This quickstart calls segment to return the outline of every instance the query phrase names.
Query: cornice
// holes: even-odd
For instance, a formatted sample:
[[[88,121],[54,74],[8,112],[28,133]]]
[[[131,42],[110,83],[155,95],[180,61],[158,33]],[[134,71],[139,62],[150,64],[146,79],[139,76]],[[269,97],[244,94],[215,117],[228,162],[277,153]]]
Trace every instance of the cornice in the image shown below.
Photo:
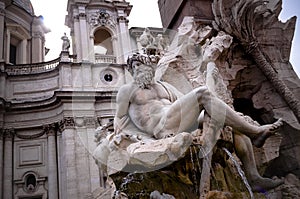
[[[92,101],[97,100],[109,100],[114,102],[117,94],[117,91],[55,91],[53,95],[51,97],[37,101],[29,101],[17,103],[7,101],[1,98],[1,105],[7,112],[20,111],[28,111],[32,112],[45,109],[51,107],[55,107],[59,106],[63,103],[76,100],[87,100],[91,99]]]

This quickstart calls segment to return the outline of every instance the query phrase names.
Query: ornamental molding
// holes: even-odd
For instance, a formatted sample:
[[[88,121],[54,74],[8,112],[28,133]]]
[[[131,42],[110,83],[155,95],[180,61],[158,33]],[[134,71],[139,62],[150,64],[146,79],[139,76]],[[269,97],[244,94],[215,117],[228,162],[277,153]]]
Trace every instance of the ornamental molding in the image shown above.
[[[78,127],[94,128],[96,127],[97,122],[97,118],[95,117],[75,117],[75,126]]]
[[[38,138],[44,135],[45,133],[44,129],[43,131],[40,132],[35,134],[29,135],[24,135],[16,133],[15,132],[15,136],[21,139],[29,140]]]
[[[61,133],[66,129],[82,128],[95,128],[99,125],[98,122],[98,118],[96,117],[65,117],[64,119],[59,122],[58,127],[58,133]]]
[[[74,117],[64,117],[63,120],[62,119],[59,123],[59,131],[62,132],[66,129],[71,129],[75,128],[75,121]]]
[[[99,10],[91,14],[90,15],[88,20],[89,24],[93,27],[98,26],[108,26],[115,27],[115,24],[110,14],[104,9],[99,9]]]

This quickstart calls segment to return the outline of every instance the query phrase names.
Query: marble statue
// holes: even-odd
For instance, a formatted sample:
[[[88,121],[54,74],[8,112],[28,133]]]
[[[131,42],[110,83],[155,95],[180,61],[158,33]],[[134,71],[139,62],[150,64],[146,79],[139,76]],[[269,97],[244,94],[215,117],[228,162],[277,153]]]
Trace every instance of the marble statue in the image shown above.
[[[62,47],[62,51],[69,51],[70,45],[70,40],[69,39],[66,35],[66,33],[64,33],[64,35],[60,38],[63,40]]]
[[[101,157],[99,157],[99,153],[95,152],[95,157],[97,157],[109,167],[113,165],[115,171],[125,169],[130,165],[135,165],[134,169],[138,169],[143,166],[151,167],[153,163],[153,170],[157,167],[175,160],[183,155],[185,151],[192,141],[192,137],[188,132],[197,128],[198,119],[203,108],[211,116],[213,112],[217,112],[212,120],[208,134],[214,134],[220,120],[225,119],[225,124],[230,126],[237,131],[253,139],[256,144],[261,146],[269,136],[273,135],[283,123],[279,120],[272,124],[258,126],[245,122],[244,118],[222,101],[216,97],[204,86],[194,89],[190,93],[183,95],[174,87],[164,82],[154,80],[154,75],[157,61],[155,57],[139,54],[135,54],[128,59],[128,69],[134,77],[134,82],[125,85],[120,88],[117,97],[117,106],[116,115],[114,121],[114,133],[109,135],[106,141],[106,145],[99,145],[98,152],[101,151]],[[168,151],[169,159],[161,156]],[[125,146],[126,150],[120,151],[116,148]],[[104,151],[107,151],[107,158],[103,158]],[[157,154],[160,148],[164,148],[161,152]],[[271,182],[277,184],[282,182]]]
[[[272,124],[262,125],[246,121],[245,117],[235,111],[222,100],[218,98],[215,86],[218,78],[218,72],[215,62],[224,49],[230,46],[231,38],[222,33],[209,41],[202,51],[201,59],[197,60],[197,55],[191,58],[197,47],[195,44],[207,39],[211,28],[203,27],[205,34],[196,31],[192,20],[188,20],[181,28],[177,42],[173,47],[172,57],[167,52],[160,61],[158,56],[141,54],[137,53],[128,58],[127,68],[133,77],[134,81],[123,86],[118,90],[116,114],[114,120],[114,132],[107,132],[105,128],[101,127],[101,141],[94,153],[94,157],[101,163],[106,166],[109,174],[122,170],[130,172],[143,172],[161,168],[181,158],[192,143],[194,138],[191,133],[198,129],[203,118],[203,110],[209,116],[208,127],[205,133],[206,138],[201,143],[204,148],[217,137],[219,130],[225,126],[229,126],[233,130],[236,150],[244,165],[252,187],[270,189],[282,184],[282,180],[275,180],[261,177],[256,168],[252,147],[252,143],[257,147],[262,147],[266,139],[275,134],[283,123],[281,119]],[[161,80],[166,69],[162,63],[169,63],[177,59],[185,59],[187,55],[192,68],[206,68],[206,82],[211,81],[205,85],[201,85],[183,93],[170,84]],[[155,73],[157,68],[161,69],[159,73]],[[189,40],[182,39],[188,35]]]
[[[151,33],[149,28],[145,28],[145,29],[139,39],[140,41],[141,46],[145,48],[143,49],[148,49],[155,48],[156,44],[154,43],[156,43],[155,38]]]

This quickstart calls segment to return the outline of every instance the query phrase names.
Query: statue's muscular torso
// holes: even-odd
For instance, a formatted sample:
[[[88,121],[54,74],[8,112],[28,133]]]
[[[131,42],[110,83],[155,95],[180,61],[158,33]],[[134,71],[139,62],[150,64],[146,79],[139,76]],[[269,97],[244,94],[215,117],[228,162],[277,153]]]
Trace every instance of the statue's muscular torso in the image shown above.
[[[162,120],[164,120],[166,115],[166,111],[172,103],[169,94],[166,90],[162,85],[158,83],[154,83],[147,89],[138,88],[135,84],[132,85],[134,90],[131,96],[130,100],[129,111],[129,115],[133,123],[140,129],[149,134],[153,134],[158,129],[161,124]]]

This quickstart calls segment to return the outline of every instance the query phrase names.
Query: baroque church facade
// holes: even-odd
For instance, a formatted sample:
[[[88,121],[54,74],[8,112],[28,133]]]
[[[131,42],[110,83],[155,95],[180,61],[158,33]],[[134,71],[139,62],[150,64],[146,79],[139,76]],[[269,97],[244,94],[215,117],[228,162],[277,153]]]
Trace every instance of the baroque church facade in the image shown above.
[[[64,42],[60,57],[51,61],[44,62],[47,51],[45,44],[45,35],[50,31],[43,22],[42,16],[36,16],[30,0],[0,0],[0,58],[1,62],[0,83],[0,167],[0,198],[36,199],[79,198],[89,198],[101,185],[99,170],[91,154],[96,146],[94,135],[96,128],[111,121],[114,116],[116,92],[120,86],[130,80],[125,69],[127,56],[133,52],[141,50],[138,37],[144,32],[142,28],[128,28],[128,19],[132,6],[127,1],[85,1],[69,0],[66,8],[68,13],[64,23],[70,28],[71,38],[63,37]],[[152,28],[154,34],[162,33],[162,29]],[[72,44],[72,52],[68,51]],[[57,45],[62,45],[60,40]]]

